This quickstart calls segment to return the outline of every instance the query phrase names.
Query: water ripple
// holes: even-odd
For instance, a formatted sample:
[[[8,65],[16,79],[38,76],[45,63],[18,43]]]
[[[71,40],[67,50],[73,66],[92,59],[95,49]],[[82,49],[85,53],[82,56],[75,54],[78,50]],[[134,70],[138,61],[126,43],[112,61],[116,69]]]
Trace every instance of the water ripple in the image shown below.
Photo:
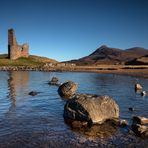
[[[59,78],[61,83],[66,81],[71,80],[78,83],[78,92],[85,93],[94,93],[100,95],[110,95],[116,100],[119,105],[120,109],[120,117],[126,119],[130,122],[133,115],[139,115],[148,116],[148,112],[147,108],[148,104],[148,96],[142,98],[141,95],[134,92],[134,85],[137,81],[142,84],[145,90],[148,91],[148,80],[140,78],[138,79],[133,77],[127,76],[123,76],[92,73],[74,73],[70,72],[60,73],[56,72],[52,73],[48,72],[0,72],[0,85],[1,83],[0,92],[0,147],[8,147],[12,148],[25,147],[44,147],[42,148],[51,147],[120,147],[124,146],[127,147],[132,147],[139,146],[144,147],[148,144],[148,140],[144,140],[134,136],[135,135],[129,135],[127,131],[122,129],[116,129],[112,127],[106,125],[102,126],[94,126],[89,129],[74,130],[64,122],[63,116],[63,112],[65,101],[59,97],[56,86],[49,86],[47,83],[52,76],[55,76]],[[33,97],[28,95],[29,92],[34,90],[40,92],[38,95]],[[127,109],[130,107],[134,107],[136,111],[131,112]]]

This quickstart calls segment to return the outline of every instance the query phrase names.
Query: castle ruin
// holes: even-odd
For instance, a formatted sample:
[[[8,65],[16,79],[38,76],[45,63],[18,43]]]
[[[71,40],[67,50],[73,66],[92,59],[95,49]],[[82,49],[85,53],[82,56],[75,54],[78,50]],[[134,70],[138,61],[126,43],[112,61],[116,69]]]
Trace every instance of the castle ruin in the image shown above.
[[[15,35],[15,31],[13,29],[9,29],[8,32],[8,58],[13,60],[17,59],[21,57],[28,57],[29,55],[29,46],[28,44],[18,45],[16,39]]]

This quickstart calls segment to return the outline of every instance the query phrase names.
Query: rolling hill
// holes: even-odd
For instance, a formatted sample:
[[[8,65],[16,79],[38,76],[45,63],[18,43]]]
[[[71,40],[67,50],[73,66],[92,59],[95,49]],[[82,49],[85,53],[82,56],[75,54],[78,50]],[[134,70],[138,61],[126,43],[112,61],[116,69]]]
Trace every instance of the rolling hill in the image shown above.
[[[56,60],[45,57],[38,56],[32,55],[31,55],[27,58],[20,58],[16,60],[11,60],[7,58],[9,56],[6,54],[1,54],[0,57],[0,66],[40,66],[45,64],[46,63],[58,63]]]

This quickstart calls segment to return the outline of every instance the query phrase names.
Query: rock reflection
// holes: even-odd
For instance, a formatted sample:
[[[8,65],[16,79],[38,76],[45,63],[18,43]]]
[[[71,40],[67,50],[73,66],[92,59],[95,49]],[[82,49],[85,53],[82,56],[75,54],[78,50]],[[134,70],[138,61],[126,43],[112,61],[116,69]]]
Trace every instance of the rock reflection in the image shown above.
[[[81,124],[78,120],[78,123],[77,121],[74,123],[70,124],[66,122],[66,123],[70,125],[71,129],[76,132],[78,132],[83,135],[87,138],[90,138],[94,140],[97,138],[100,138],[106,140],[109,138],[110,138],[116,134],[119,128],[115,123],[110,121],[106,121],[105,123],[100,125],[96,124],[97,125],[88,125],[88,126],[84,123]]]
[[[136,90],[135,88],[135,93],[140,94],[141,94],[141,90]]]

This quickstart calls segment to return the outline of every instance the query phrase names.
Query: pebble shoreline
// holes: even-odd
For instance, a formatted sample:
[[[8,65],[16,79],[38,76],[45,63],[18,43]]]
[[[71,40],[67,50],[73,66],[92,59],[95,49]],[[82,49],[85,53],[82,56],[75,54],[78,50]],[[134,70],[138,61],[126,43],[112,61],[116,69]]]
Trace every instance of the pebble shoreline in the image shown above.
[[[37,66],[36,67],[28,66],[1,66],[0,69],[0,71],[54,71],[54,69],[41,67]]]

